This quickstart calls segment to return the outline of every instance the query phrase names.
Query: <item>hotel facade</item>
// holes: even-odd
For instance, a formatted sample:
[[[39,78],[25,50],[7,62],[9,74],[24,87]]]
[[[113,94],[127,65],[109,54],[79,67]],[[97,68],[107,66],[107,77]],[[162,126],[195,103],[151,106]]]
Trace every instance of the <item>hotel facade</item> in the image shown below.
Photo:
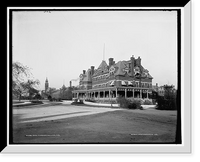
[[[136,59],[133,55],[130,60],[124,61],[118,61],[116,64],[113,58],[109,58],[108,65],[104,59],[100,64],[99,67],[95,69],[92,65],[87,71],[83,69],[83,73],[79,77],[80,81],[79,83],[78,90],[73,90],[73,98],[82,99],[104,100],[109,99],[115,100],[119,96],[127,98],[136,98],[149,99],[151,95],[152,91],[152,81],[153,77],[150,75],[149,71],[142,66],[140,56]]]

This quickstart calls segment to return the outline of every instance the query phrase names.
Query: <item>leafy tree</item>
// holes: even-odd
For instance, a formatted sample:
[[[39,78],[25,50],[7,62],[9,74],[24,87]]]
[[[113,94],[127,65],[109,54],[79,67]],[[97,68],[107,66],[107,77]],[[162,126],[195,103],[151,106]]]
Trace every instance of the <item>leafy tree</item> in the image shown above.
[[[29,78],[27,82],[25,82],[21,83],[22,87],[23,87],[23,89],[27,90],[27,91],[29,95],[29,99],[32,99],[33,96],[37,94],[38,94],[39,91],[36,89],[36,86],[40,84],[39,80],[31,80]]]
[[[157,96],[157,99],[156,100],[158,104],[157,107],[157,109],[164,110],[175,110],[177,109],[176,102],[176,91],[173,85],[164,85],[164,96]]]
[[[64,97],[65,99],[70,100],[72,99],[72,92],[69,88],[66,92],[65,90]]]
[[[13,73],[12,80],[12,89],[13,95],[18,97],[19,99],[20,100],[23,94],[27,93],[29,94],[29,98],[31,98],[31,96],[38,93],[38,91],[36,87],[39,83],[39,82],[40,81],[31,79],[32,75],[31,71],[30,73],[30,68],[18,62],[13,62],[12,67],[12,75]]]
[[[176,91],[173,85],[164,85],[164,95],[165,99],[175,99],[176,97]]]
[[[19,84],[23,82],[25,78],[30,77],[32,75],[30,71],[30,68],[21,64],[22,63],[17,62],[13,62],[12,67],[13,80],[14,84]]]
[[[13,97],[17,96],[15,97],[19,97],[18,98],[20,102],[23,92],[24,94],[24,89],[23,88],[20,84],[16,84],[14,81],[12,85]]]
[[[18,62],[13,62],[12,67],[12,89],[13,95],[18,97],[19,99],[20,100],[23,93],[25,93],[22,83],[24,82],[26,78],[30,77],[32,75],[29,68],[26,66],[25,66]]]
[[[55,88],[51,88],[49,87],[47,92],[45,93],[48,95],[52,95],[52,94],[56,89]]]
[[[34,99],[41,100],[42,98],[40,94],[38,92],[34,97]]]
[[[52,98],[50,94],[48,97],[49,102],[50,101],[52,101]]]

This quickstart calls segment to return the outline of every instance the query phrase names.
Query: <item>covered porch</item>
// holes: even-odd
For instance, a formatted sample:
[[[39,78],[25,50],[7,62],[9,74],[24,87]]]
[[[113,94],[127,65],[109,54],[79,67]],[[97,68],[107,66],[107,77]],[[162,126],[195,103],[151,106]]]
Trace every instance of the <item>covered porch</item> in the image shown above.
[[[106,88],[102,88],[86,90],[79,90],[73,91],[73,98],[81,99],[86,100],[86,99],[101,100],[111,99],[114,100],[118,97],[133,98],[149,99],[150,98],[151,90],[146,88],[130,87],[108,87]]]

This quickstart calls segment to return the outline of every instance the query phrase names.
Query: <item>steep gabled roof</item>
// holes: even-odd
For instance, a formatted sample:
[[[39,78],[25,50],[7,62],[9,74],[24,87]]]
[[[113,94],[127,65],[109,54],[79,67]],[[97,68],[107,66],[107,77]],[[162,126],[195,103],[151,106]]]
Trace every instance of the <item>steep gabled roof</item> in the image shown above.
[[[116,70],[115,75],[124,75],[124,72],[122,70],[125,66],[124,67],[124,62],[120,61],[116,63],[115,67],[117,67],[117,72]]]
[[[109,70],[108,71],[108,66],[105,60],[102,60],[102,61],[98,68],[95,70],[94,75],[99,75],[97,74],[108,72]]]
[[[117,72],[116,70],[115,75],[125,75],[127,73],[128,75],[129,71],[128,73],[129,69],[127,65],[127,61],[120,61],[116,63],[115,66],[116,68],[117,66]]]
[[[105,60],[102,60],[101,64],[99,65],[98,69],[103,69],[108,67],[108,66]]]
[[[97,69],[94,70],[94,72],[93,76],[95,76],[105,73],[109,72],[109,71],[110,69],[113,73],[116,77],[117,75],[126,76],[124,75],[130,76],[132,75],[131,70],[131,60],[124,61],[123,59],[123,61],[119,61],[111,66],[112,69],[113,67],[116,68],[112,71],[110,68],[109,70],[109,67],[106,62],[107,61],[103,60]],[[141,64],[140,69],[141,67],[142,77],[146,77],[152,79],[154,78],[150,75],[148,70],[146,69],[145,69]],[[138,69],[139,67],[140,66],[136,65],[135,64],[134,71]]]

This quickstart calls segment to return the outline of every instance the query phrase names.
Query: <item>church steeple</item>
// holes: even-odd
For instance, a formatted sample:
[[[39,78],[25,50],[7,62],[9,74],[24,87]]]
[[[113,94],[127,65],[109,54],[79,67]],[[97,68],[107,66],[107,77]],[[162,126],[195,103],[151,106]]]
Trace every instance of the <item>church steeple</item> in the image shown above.
[[[45,93],[46,93],[49,87],[49,85],[47,77],[46,76],[45,87]]]

